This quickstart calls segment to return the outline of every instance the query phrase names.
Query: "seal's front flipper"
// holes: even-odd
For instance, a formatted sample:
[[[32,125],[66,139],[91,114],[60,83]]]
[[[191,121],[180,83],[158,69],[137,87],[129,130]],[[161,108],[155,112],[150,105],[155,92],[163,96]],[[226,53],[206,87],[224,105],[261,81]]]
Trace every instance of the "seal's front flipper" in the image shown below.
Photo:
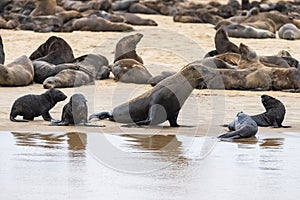
[[[67,126],[70,124],[67,122],[63,122],[59,120],[51,119],[51,122],[49,126]]]
[[[112,114],[109,112],[98,112],[100,113],[95,113],[89,116],[89,120],[96,118],[100,119],[100,120],[108,118],[112,118]]]
[[[177,120],[178,114],[172,118],[168,120],[170,124],[171,127],[179,127],[181,126],[177,124]]]

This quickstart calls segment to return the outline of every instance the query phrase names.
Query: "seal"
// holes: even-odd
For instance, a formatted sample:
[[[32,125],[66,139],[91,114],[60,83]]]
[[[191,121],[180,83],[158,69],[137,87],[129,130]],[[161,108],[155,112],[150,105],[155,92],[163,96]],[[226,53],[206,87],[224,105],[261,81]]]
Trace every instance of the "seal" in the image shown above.
[[[136,45],[139,43],[143,36],[143,34],[139,33],[137,33],[133,35],[126,36],[120,39],[116,45],[114,63],[122,59],[130,58],[135,60],[142,64],[143,64],[143,61],[141,57],[137,55],[136,50]]]
[[[261,101],[266,110],[267,111],[261,114],[251,116],[252,119],[256,122],[258,126],[271,126],[274,128],[278,128],[282,127],[284,128],[288,128],[291,126],[283,126],[282,123],[284,119],[286,111],[285,107],[283,103],[277,99],[268,95],[265,94],[261,96]]]
[[[0,38],[0,64],[4,64],[5,60],[5,55],[2,39],[1,35]]]
[[[134,13],[149,14],[157,14],[159,13],[154,10],[140,3],[132,3],[134,4],[130,5],[129,10],[130,13]]]
[[[34,71],[34,82],[37,83],[43,83],[45,79],[51,76],[55,76],[57,74],[61,71],[67,69],[79,70],[80,67],[77,65],[70,63],[63,64],[57,65],[52,64],[45,61],[33,61]]]
[[[37,50],[36,50],[31,54],[29,58],[33,61],[34,60],[45,61],[56,65],[64,63],[68,63],[73,62],[74,58],[73,52],[72,49],[68,43],[63,39],[59,37],[53,36],[52,36],[48,38],[46,42],[40,45]]]
[[[45,89],[54,88],[59,88],[74,87],[78,87],[83,85],[94,84],[94,78],[91,74],[87,74],[87,73],[82,71],[70,69],[66,69],[61,71],[54,76],[49,77],[43,81],[43,86]]]
[[[34,74],[34,68],[31,61],[27,56],[23,55],[12,62],[5,66],[0,64],[0,85],[3,86],[24,86],[28,85],[33,82]]]
[[[258,29],[247,25],[237,24],[238,23],[234,23],[223,27],[223,29],[227,32],[230,37],[245,38],[274,38],[276,37],[275,34],[267,30],[262,29]]]
[[[295,25],[291,23],[286,23],[288,24],[284,24],[278,31],[278,34],[281,39],[291,40],[295,40],[300,39],[300,29],[298,29]]]
[[[243,113],[244,112],[239,112],[233,121],[228,124],[229,132],[226,133],[219,136],[218,137],[218,138],[225,139],[234,139],[247,138],[255,136],[258,131],[258,126],[254,120],[248,115]]]
[[[239,53],[239,49],[238,46],[237,46],[229,40],[227,32],[223,29],[221,28],[219,29],[218,29],[215,35],[215,45],[217,53],[218,54],[220,54],[228,52]]]
[[[106,57],[102,55],[98,54],[87,54],[77,58],[72,62],[76,64],[75,66],[79,66],[81,68],[85,69],[92,74],[95,78],[97,80],[105,79],[109,77],[110,71],[109,67],[108,66],[108,61]]]
[[[147,84],[149,79],[153,77],[152,76],[149,71],[148,71],[144,65],[133,59],[121,59],[116,62],[111,66],[111,70],[115,78],[113,78],[117,81],[128,83],[145,84]]]
[[[135,98],[116,107],[110,112],[102,112],[91,115],[89,119],[97,118],[102,119],[109,118],[109,120],[121,123],[141,125],[156,125],[164,122],[169,121],[171,127],[178,127],[177,121],[177,117],[181,108],[186,100],[192,92],[194,88],[206,81],[211,80],[215,75],[210,69],[197,62],[189,64],[181,69],[179,72],[165,79],[151,89]]]
[[[83,17],[79,19],[74,19],[72,22],[72,26],[73,30],[88,31],[133,31],[133,28],[130,26],[126,24],[120,23],[114,23],[104,19],[95,15],[92,15],[88,17]]]
[[[60,126],[65,125],[63,126],[72,125],[77,125],[84,124],[88,122],[87,118],[88,112],[88,107],[86,102],[87,102],[86,98],[81,94],[77,93],[72,95],[69,101],[66,105],[64,105],[61,118],[61,121],[52,121],[51,125],[56,125]]]
[[[56,0],[36,0],[35,2],[35,6],[36,6],[34,10],[30,13],[30,16],[34,16],[47,15],[55,15],[56,9]]]
[[[123,19],[124,17],[125,23],[133,25],[137,25],[150,26],[156,26],[158,25],[154,20],[150,19],[145,19],[136,15],[132,13],[115,12],[114,14],[118,15],[116,16],[121,16]]]
[[[49,122],[52,118],[49,112],[49,110],[53,108],[57,103],[66,99],[67,97],[64,93],[59,90],[55,89],[51,89],[40,95],[36,95],[32,94],[26,95],[19,98],[15,101],[11,109],[10,116],[10,120],[16,122],[28,122],[28,120],[34,120],[34,118],[39,116],[42,115],[43,119]],[[15,119],[18,115],[23,116],[23,120],[19,120]]]

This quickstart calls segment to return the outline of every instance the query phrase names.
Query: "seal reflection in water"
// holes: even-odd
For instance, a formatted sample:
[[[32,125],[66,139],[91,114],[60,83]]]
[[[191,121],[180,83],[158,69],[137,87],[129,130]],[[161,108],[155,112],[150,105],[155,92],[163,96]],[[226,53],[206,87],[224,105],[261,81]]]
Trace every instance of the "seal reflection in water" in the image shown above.
[[[91,115],[90,119],[94,118],[103,119],[108,118],[112,121],[129,124],[134,123],[137,125],[156,125],[164,122],[169,121],[171,127],[178,127],[177,118],[180,110],[186,100],[192,92],[194,88],[212,79],[216,75],[213,71],[207,67],[203,66],[200,62],[194,62],[182,68],[180,71],[164,80],[148,91],[133,99],[116,107],[110,112],[102,112]]]

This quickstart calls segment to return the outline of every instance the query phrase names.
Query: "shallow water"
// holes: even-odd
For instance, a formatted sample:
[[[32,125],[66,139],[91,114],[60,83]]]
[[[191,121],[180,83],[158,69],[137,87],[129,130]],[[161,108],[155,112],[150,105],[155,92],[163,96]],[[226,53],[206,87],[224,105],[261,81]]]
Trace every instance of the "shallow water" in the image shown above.
[[[300,138],[298,133],[275,134],[261,135],[257,138],[237,141],[238,142],[218,142],[213,138],[201,137],[148,135],[127,135],[119,136],[106,134],[64,133],[49,134],[33,133],[16,133],[0,132],[0,138],[0,185],[1,189],[0,199],[20,199],[24,200],[47,199],[128,199],[132,200],[175,199],[270,199],[298,199],[300,192],[300,161],[299,150]]]

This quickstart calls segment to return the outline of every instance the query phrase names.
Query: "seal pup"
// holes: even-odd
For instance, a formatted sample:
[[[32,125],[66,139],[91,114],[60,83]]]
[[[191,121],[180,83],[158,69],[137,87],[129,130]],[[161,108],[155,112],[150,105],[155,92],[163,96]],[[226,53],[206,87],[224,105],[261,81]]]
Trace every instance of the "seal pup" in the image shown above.
[[[226,133],[219,136],[217,137],[223,139],[234,139],[247,138],[255,136],[258,131],[258,127],[255,121],[248,115],[242,112],[239,112],[232,122],[231,121],[228,125],[229,132]]]
[[[73,52],[72,49],[68,43],[63,39],[59,37],[53,36],[52,36],[48,38],[46,42],[40,45],[37,50],[36,50],[31,54],[29,58],[33,61],[34,60],[45,61],[56,65],[64,63],[68,63],[73,62],[74,58]]]
[[[91,126],[100,127],[100,126],[89,123],[87,118],[88,114],[88,107],[86,102],[87,102],[86,98],[82,94],[78,93],[74,93],[71,97],[68,103],[64,105],[61,117],[61,120],[51,120],[51,124],[49,125],[56,126],[61,126],[76,125],[80,125]]]
[[[277,99],[268,95],[265,94],[261,96],[261,101],[266,110],[267,111],[261,114],[251,116],[252,119],[256,122],[258,126],[271,126],[274,128],[279,128],[281,127],[286,128],[290,128],[290,126],[283,126],[282,123],[283,122],[286,111],[285,107],[283,103]]]
[[[23,55],[12,62],[5,66],[5,65],[0,64],[0,85],[3,86],[24,86],[28,85],[33,82],[34,74],[34,68],[31,61],[27,56]]]
[[[109,120],[121,123],[141,125],[156,125],[164,122],[169,121],[171,127],[178,127],[177,118],[180,110],[186,100],[192,92],[194,88],[206,81],[210,81],[215,75],[212,70],[202,65],[198,61],[185,66],[177,73],[165,79],[151,89],[135,98],[116,107],[110,112],[102,112],[93,114],[88,118],[91,119],[95,118],[102,119],[109,118]]]
[[[45,89],[54,88],[59,88],[74,87],[78,87],[83,85],[94,84],[94,79],[93,75],[82,71],[70,69],[66,69],[61,71],[54,76],[49,77],[43,81],[43,86]]]
[[[51,89],[40,95],[36,95],[32,94],[26,95],[19,98],[15,101],[11,109],[10,116],[10,120],[16,122],[26,122],[34,120],[34,118],[39,116],[42,115],[43,119],[49,122],[52,118],[49,112],[49,110],[53,108],[57,103],[66,99],[67,97],[64,93],[59,90],[55,89]],[[15,119],[18,115],[23,116],[23,120],[19,120]]]
[[[287,23],[280,27],[279,31],[278,29],[278,34],[281,39],[291,40],[295,40],[300,39],[300,29],[298,29],[295,25],[291,23]]]
[[[148,83],[148,80],[153,77],[143,64],[133,59],[121,59],[116,62],[111,66],[111,70],[115,78],[113,78],[117,81],[128,83],[144,84]]]
[[[137,55],[136,50],[136,45],[139,43],[143,36],[143,34],[139,33],[137,33],[133,35],[126,36],[120,39],[116,45],[114,63],[122,59],[128,58],[133,59],[137,61],[142,64],[143,64],[143,61],[141,57]]]

